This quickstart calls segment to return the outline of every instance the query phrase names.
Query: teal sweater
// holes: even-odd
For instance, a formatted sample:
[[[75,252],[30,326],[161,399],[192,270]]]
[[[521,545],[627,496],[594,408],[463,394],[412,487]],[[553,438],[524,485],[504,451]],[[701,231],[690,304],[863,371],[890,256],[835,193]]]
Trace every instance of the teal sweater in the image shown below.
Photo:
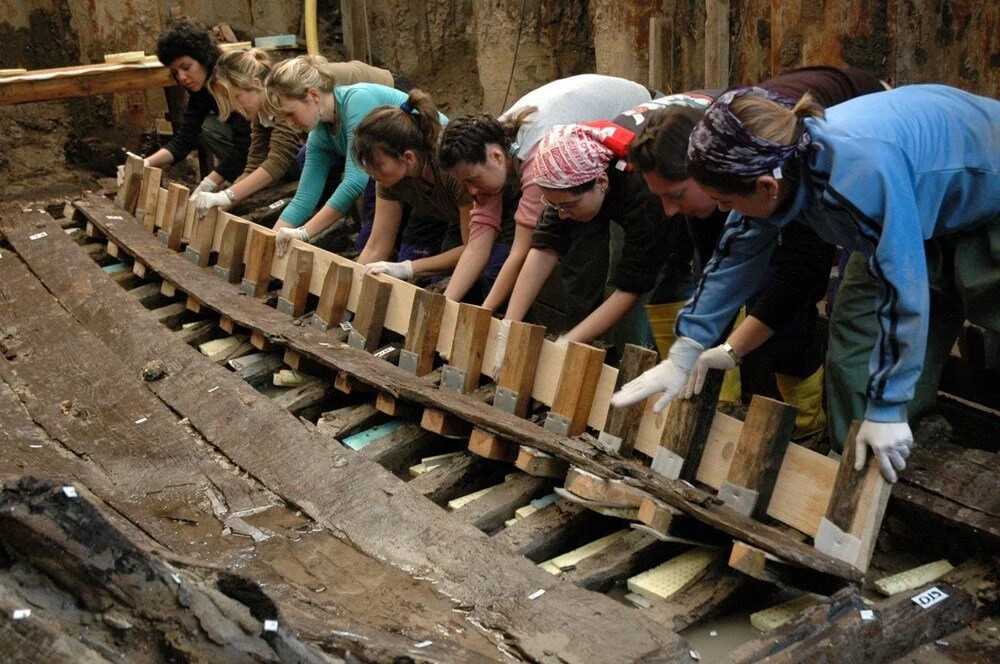
[[[307,222],[321,195],[331,167],[331,162],[337,155],[346,159],[344,177],[326,204],[341,213],[346,213],[367,185],[369,177],[355,162],[350,149],[355,130],[366,115],[378,106],[387,105],[399,106],[409,95],[396,89],[369,83],[359,83],[353,85],[336,87],[333,92],[338,116],[340,120],[338,131],[334,134],[332,124],[322,122],[308,134],[306,160],[295,196],[281,216],[281,220],[297,227]],[[447,117],[440,115],[442,123],[447,123]]]

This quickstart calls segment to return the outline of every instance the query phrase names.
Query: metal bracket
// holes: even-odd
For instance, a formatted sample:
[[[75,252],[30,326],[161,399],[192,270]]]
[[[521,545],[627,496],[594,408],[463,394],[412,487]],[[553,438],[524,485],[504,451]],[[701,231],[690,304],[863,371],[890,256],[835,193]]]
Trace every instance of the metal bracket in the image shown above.
[[[291,301],[279,296],[276,305],[276,309],[281,312],[289,315],[293,315],[294,305]]]
[[[723,481],[718,491],[718,498],[722,500],[723,504],[744,515],[750,516],[756,505],[759,495],[757,491],[749,489],[743,486],[733,484],[728,481]]]
[[[320,317],[314,313],[311,319],[311,325],[316,328],[322,331],[328,331],[331,326],[324,320]]]
[[[400,352],[398,367],[412,374],[416,375],[419,361],[419,358],[417,354],[411,351],[403,349]]]
[[[187,247],[184,253],[185,258],[190,262],[197,264],[200,259],[200,252],[190,247]]]
[[[229,281],[230,269],[219,266],[214,266],[214,273],[217,277],[221,277],[223,279],[228,282]]]
[[[623,440],[621,437],[610,434],[604,431],[600,431],[598,437],[598,441],[609,449],[617,453],[620,452]]]
[[[137,209],[134,215],[136,222],[141,225],[144,219],[145,215],[145,210]]]
[[[256,284],[244,277],[241,281],[241,288],[246,295],[253,297],[256,288]]]
[[[348,346],[361,350],[365,349],[366,338],[352,328],[349,333],[348,338]]]
[[[396,359],[399,353],[399,347],[393,344],[389,344],[373,353],[373,357],[385,360],[391,363]]]
[[[550,412],[549,412],[546,417],[544,424],[544,428],[560,435],[568,435],[570,421],[566,416]]]
[[[169,233],[161,229],[157,231],[157,236],[161,243],[165,245],[169,245]]]
[[[499,410],[510,413],[514,413],[517,405],[519,393],[509,388],[498,387],[495,392],[493,406]]]
[[[679,479],[684,462],[684,458],[669,450],[661,447],[658,450],[651,464],[651,469],[661,474],[670,479]]]
[[[815,548],[820,551],[858,567],[858,559],[861,549],[860,539],[842,530],[836,525],[825,517],[822,517],[814,540]]]
[[[445,365],[442,371],[442,377],[439,388],[445,390],[461,393],[463,393],[467,374],[465,370],[449,365]]]

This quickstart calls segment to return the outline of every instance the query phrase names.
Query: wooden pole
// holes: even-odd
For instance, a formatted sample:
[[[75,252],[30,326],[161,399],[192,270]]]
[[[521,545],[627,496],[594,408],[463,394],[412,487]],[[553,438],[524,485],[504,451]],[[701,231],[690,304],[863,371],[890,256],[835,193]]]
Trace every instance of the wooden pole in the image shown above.
[[[705,53],[705,89],[726,89],[729,85],[729,20],[730,0],[706,0]]]

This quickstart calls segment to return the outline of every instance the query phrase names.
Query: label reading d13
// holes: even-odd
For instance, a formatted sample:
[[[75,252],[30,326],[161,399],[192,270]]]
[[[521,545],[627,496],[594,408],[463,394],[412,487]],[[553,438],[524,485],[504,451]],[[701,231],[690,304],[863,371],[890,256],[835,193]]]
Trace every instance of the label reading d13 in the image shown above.
[[[913,602],[922,608],[927,609],[945,599],[949,596],[937,587],[933,587],[911,598]]]

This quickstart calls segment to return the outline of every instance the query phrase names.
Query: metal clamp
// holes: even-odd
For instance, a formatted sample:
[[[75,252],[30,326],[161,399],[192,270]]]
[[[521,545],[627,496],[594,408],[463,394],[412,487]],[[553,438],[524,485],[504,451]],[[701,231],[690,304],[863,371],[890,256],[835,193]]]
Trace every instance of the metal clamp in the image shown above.
[[[670,479],[679,479],[684,462],[684,458],[669,450],[661,447],[658,450],[651,464],[651,469]]]
[[[393,344],[389,344],[373,353],[373,357],[385,360],[391,363],[396,359],[399,353],[399,347]]]
[[[467,375],[466,371],[450,365],[445,365],[442,371],[442,377],[439,388],[445,390],[461,393],[463,393]]]
[[[322,331],[327,331],[330,329],[330,325],[326,321],[316,314],[314,313],[311,319],[311,325],[316,328]]]
[[[161,243],[165,245],[169,245],[169,232],[162,229],[157,231],[157,236]]]
[[[858,567],[861,544],[860,539],[844,531],[825,517],[822,517],[814,540],[815,548],[820,551]]]
[[[759,495],[757,491],[749,489],[746,487],[734,484],[727,481],[723,481],[718,491],[718,498],[722,500],[723,504],[736,511],[746,516],[750,516],[756,505]]]
[[[254,296],[256,288],[256,283],[251,281],[244,277],[241,281],[241,288],[244,293],[245,294],[252,297]]]
[[[279,296],[276,305],[276,309],[281,312],[292,316],[294,309],[294,304],[290,301],[284,298]]]
[[[518,392],[509,388],[498,387],[495,392],[493,406],[499,410],[510,413],[515,413],[519,396]]]
[[[570,421],[566,416],[555,413],[549,412],[546,417],[544,424],[544,428],[557,434],[562,435],[568,435]]]
[[[214,268],[214,274],[228,282],[229,280],[230,272],[229,268],[227,268],[216,265]]]
[[[138,224],[142,224],[145,216],[145,211],[141,209],[137,209],[133,216]]]
[[[403,349],[400,352],[398,363],[398,367],[412,374],[416,375],[418,367],[419,359],[418,355],[411,351]]]
[[[200,252],[190,247],[187,247],[184,253],[184,257],[190,262],[197,264],[200,259]]]
[[[621,447],[623,442],[623,438],[606,432],[607,431],[600,431],[597,440],[607,448],[617,453],[621,451]]]
[[[348,338],[348,346],[361,350],[365,350],[366,337],[361,335],[358,331],[352,328],[349,333]]]

